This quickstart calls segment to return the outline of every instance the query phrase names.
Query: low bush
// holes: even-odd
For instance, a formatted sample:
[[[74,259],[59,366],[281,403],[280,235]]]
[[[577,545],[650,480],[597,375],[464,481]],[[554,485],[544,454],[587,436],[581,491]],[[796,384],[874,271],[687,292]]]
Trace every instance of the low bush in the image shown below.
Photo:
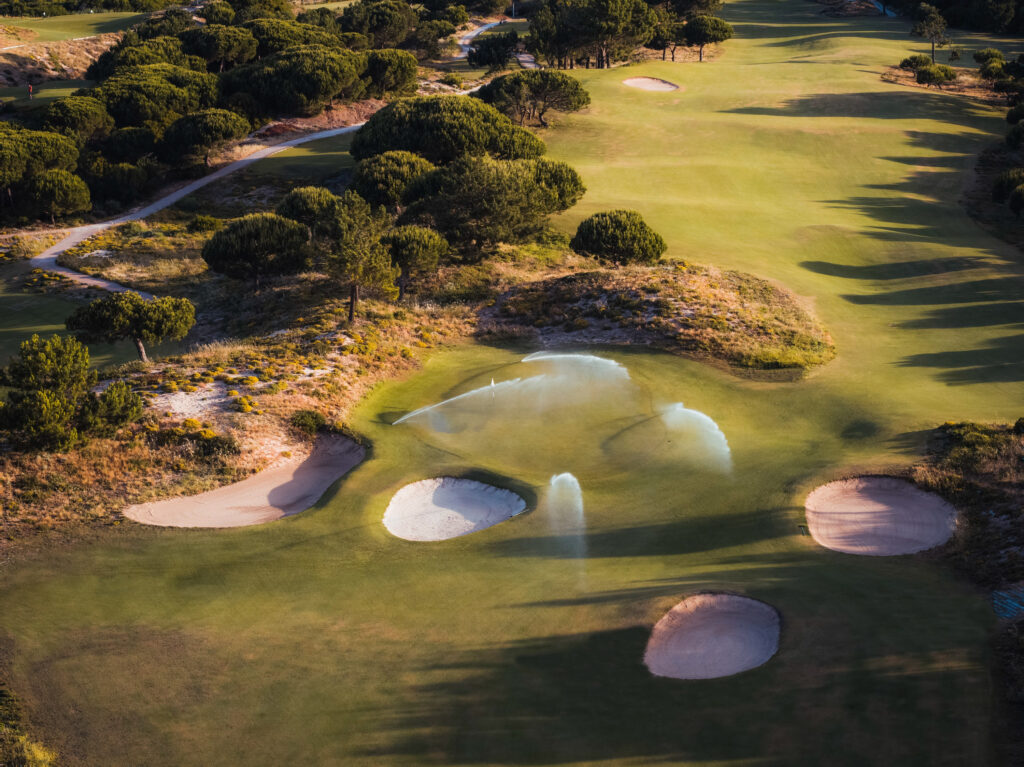
[[[570,247],[578,253],[610,260],[619,264],[640,263],[656,263],[667,248],[663,238],[647,225],[638,212],[627,210],[614,210],[595,214],[581,222],[574,237],[570,242]]]
[[[924,67],[931,66],[932,62],[929,56],[922,54],[915,54],[903,59],[899,64],[899,68],[911,71],[916,71]]]
[[[325,428],[327,421],[324,415],[318,411],[305,409],[294,412],[290,418],[290,422],[292,426],[301,432],[309,436],[314,436],[316,433]]]
[[[1002,203],[1006,202],[1013,190],[1017,187],[1024,183],[1024,168],[1018,167],[1005,170],[999,174],[994,183],[992,193],[993,202]]]

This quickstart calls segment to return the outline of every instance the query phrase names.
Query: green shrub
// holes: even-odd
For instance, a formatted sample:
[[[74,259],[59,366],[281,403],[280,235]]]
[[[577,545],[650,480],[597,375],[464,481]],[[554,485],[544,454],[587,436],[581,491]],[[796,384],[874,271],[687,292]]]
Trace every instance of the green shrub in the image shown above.
[[[1013,107],[1007,112],[1006,119],[1009,124],[1014,125],[1019,124],[1023,118],[1024,120],[1024,104],[1020,104]]]
[[[922,54],[914,54],[902,60],[898,66],[902,69],[912,71],[916,71],[924,67],[931,66],[932,62],[929,56]]]
[[[291,425],[300,431],[310,436],[314,435],[320,430],[324,429],[327,423],[325,416],[321,412],[305,409],[294,412],[290,419]]]
[[[199,232],[212,232],[219,231],[223,226],[223,221],[213,216],[203,214],[199,214],[194,216],[187,226],[187,230],[194,233]]]
[[[656,263],[667,248],[664,239],[647,225],[638,212],[627,210],[615,210],[595,214],[581,222],[574,237],[570,242],[570,247],[578,253],[608,259],[617,263]]]
[[[463,86],[463,80],[456,72],[449,72],[440,78],[439,82],[452,88],[461,89]]]
[[[1022,211],[1024,208],[1024,184],[1016,187],[1011,193],[1009,199],[1009,206],[1011,210],[1015,215],[1020,216]]]
[[[136,421],[141,417],[144,407],[141,396],[134,392],[125,381],[116,381],[108,386],[106,390],[99,395],[90,393],[81,416],[82,430],[102,436],[111,436],[123,425]]]
[[[973,54],[974,61],[982,65],[994,60],[1001,61],[1005,61],[1005,57],[1003,53],[997,49],[993,48],[987,48],[978,51]]]
[[[1018,124],[1012,126],[1006,137],[1005,141],[1008,146],[1013,149],[1018,149],[1024,141],[1024,125]]]
[[[993,201],[999,203],[1006,202],[1011,192],[1017,187],[1024,183],[1024,168],[1018,167],[1002,171],[996,179],[993,186],[992,195]]]
[[[998,80],[1005,76],[1005,62],[1000,59],[993,59],[983,64],[979,70],[979,74],[983,79],[990,80]]]
[[[933,85],[941,88],[943,84],[954,81],[957,76],[955,72],[951,67],[941,64],[934,64],[929,66],[920,68],[916,70],[916,81],[929,87]]]

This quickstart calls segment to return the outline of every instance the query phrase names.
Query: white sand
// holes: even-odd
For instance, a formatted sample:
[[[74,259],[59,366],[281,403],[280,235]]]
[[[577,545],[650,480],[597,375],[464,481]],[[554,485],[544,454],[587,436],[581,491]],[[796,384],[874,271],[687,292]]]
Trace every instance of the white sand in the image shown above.
[[[263,523],[302,512],[311,507],[334,482],[361,462],[365,456],[365,449],[346,437],[334,436],[319,439],[310,457],[294,459],[259,473],[245,480],[194,496],[179,497],[132,506],[124,512],[125,516],[140,523],[162,526],[206,528],[238,527]]]
[[[938,546],[950,538],[955,528],[956,510],[939,496],[921,490],[909,482],[891,477],[870,476],[833,482],[817,488],[807,496],[805,507],[808,526],[812,536],[820,545],[833,550],[858,555],[887,556],[914,553]]]
[[[678,90],[679,86],[671,82],[661,79],[646,77],[632,77],[624,80],[623,82],[626,86],[649,91],[660,91],[665,92]]]
[[[405,486],[394,495],[385,512],[383,522],[388,531],[397,537],[412,541],[440,541],[479,531],[504,521],[526,510],[526,503],[520,496],[511,491],[471,480],[447,477],[422,480]]]
[[[780,632],[780,619],[776,610],[763,602],[740,596],[720,593],[695,595],[680,602],[655,625],[645,651],[644,662],[654,675],[682,679],[705,679],[729,676],[763,665],[777,652]]]

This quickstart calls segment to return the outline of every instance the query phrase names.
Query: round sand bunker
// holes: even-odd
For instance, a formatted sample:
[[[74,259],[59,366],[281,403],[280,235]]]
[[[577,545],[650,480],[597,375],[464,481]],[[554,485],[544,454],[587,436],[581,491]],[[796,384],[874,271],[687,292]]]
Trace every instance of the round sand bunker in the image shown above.
[[[809,530],[813,538],[824,547],[845,553],[875,556],[887,556],[914,553],[935,547],[947,541],[954,531],[956,512],[952,506],[937,495],[922,490],[910,483],[896,478],[875,476],[837,481],[818,487],[806,498],[805,507]]]
[[[692,596],[677,604],[655,625],[645,651],[644,662],[654,675],[682,679],[705,679],[729,676],[763,665],[777,652],[780,632],[780,619],[776,610],[763,602],[737,595],[717,593]]]
[[[485,529],[526,511],[526,502],[514,492],[471,480],[447,477],[422,480],[405,486],[394,495],[385,512],[383,522],[388,531],[397,537],[412,541],[438,541],[457,537]]]
[[[623,82],[626,86],[643,90],[652,91],[660,91],[665,92],[678,90],[679,86],[669,81],[656,78],[644,77],[632,77],[624,80]]]

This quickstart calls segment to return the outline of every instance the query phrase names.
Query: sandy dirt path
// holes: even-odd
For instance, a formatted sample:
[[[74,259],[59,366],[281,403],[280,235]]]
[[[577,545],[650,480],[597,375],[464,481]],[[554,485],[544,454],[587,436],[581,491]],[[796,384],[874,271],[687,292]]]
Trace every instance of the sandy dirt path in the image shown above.
[[[117,218],[103,222],[69,229],[62,240],[28,261],[30,266],[65,275],[79,284],[115,292],[127,291],[126,287],[114,282],[90,276],[58,264],[57,259],[61,253],[79,244],[90,237],[111,227],[132,221],[143,219],[172,205],[183,198],[209,184],[219,180],[260,160],[291,148],[308,142],[340,135],[357,130],[363,123],[321,131],[298,137],[260,150],[246,157],[228,164],[210,174],[187,184],[146,205]]]
[[[299,457],[265,470],[245,480],[196,495],[180,497],[131,506],[124,511],[124,516],[140,523],[159,526],[196,528],[222,528],[246,526],[264,523],[303,512],[316,503],[332,484],[363,461],[366,449],[348,438],[335,436],[320,439],[308,457]]]

